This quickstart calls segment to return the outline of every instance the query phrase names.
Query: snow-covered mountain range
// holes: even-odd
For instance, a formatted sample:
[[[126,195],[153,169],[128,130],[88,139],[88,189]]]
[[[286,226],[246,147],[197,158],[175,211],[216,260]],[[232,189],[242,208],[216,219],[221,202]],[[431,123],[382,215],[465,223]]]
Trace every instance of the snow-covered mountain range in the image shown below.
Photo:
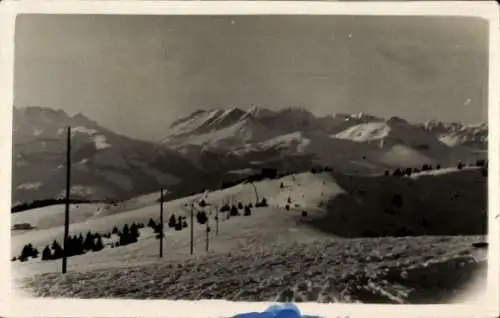
[[[397,117],[386,119],[362,113],[352,115],[346,114],[318,117],[305,109],[291,108],[275,111],[257,107],[246,109],[231,107],[197,111],[171,124],[160,142],[139,141],[115,133],[82,115],[70,116],[64,112],[40,107],[14,108],[13,155],[13,204],[61,196],[64,192],[66,127],[72,125],[73,191],[75,198],[120,199],[158,190],[160,186],[168,188],[179,187],[186,191],[195,191],[193,180],[201,188],[208,185],[220,184],[227,173],[236,170],[242,171],[270,165],[285,170],[304,170],[318,164],[331,166],[344,172],[361,173],[373,173],[396,167],[419,167],[424,164],[456,165],[457,161],[472,162],[486,157],[488,128],[487,124],[467,125],[429,121],[423,124],[413,124]]]
[[[373,171],[381,168],[396,167],[420,166],[425,163],[446,165],[454,164],[458,161],[472,161],[485,155],[487,140],[487,123],[469,126],[458,123],[441,123],[437,121],[430,121],[423,124],[412,124],[401,118],[395,117],[386,119],[362,113],[352,115],[346,114],[318,117],[305,109],[289,108],[277,111],[254,107],[244,110],[233,107],[198,111],[172,124],[161,144],[181,152],[194,160],[201,159],[206,152],[219,153],[237,158],[251,157],[260,158],[291,156],[307,156],[324,165],[332,165],[345,170],[363,172]]]

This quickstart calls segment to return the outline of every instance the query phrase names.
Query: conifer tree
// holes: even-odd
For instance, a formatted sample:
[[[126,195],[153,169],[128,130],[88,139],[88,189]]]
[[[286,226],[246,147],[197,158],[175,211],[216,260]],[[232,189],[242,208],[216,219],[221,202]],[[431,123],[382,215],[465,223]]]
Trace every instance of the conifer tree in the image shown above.
[[[171,228],[175,228],[176,224],[177,224],[175,214],[172,214],[169,220],[168,225]]]
[[[90,251],[94,250],[94,244],[95,246],[94,240],[94,236],[90,233],[92,232],[88,231],[84,243],[84,250],[86,251]]]
[[[104,249],[104,245],[102,241],[102,237],[98,234],[97,234],[95,239],[94,250],[95,251],[102,251],[100,250]]]
[[[251,210],[249,206],[247,206],[249,205],[245,206],[244,212],[244,216],[250,216],[251,214]]]
[[[148,223],[148,227],[149,227],[154,229],[156,227],[156,223],[155,222],[151,217]]]
[[[123,228],[122,232],[120,236],[120,246],[122,246],[126,245],[130,243],[130,232],[129,228],[127,224],[125,224]]]
[[[177,222],[175,228],[176,231],[181,231],[184,227],[184,225],[183,221],[179,220],[178,224]],[[187,226],[187,223],[186,224]]]
[[[78,255],[83,254],[85,253],[84,246],[84,239],[82,233],[80,233],[78,237],[77,242],[76,244],[78,248],[77,249],[77,253]]]
[[[131,242],[137,242],[140,235],[139,229],[136,224],[132,224],[131,229],[130,227],[130,231],[131,239],[130,237]]]
[[[76,255],[75,254],[75,237],[71,236],[69,236],[68,239],[67,251],[67,255],[68,257]]]
[[[229,212],[230,216],[237,216],[239,214],[238,211],[237,207],[233,205],[231,208],[230,213]]]
[[[31,252],[28,245],[25,245],[22,250],[21,253],[20,257],[19,255],[19,260],[22,262],[26,261],[30,256],[30,252]]]
[[[48,245],[43,249],[42,254],[42,260],[51,260],[53,258],[51,250],[49,246]]]
[[[63,257],[63,250],[59,243],[55,240],[54,240],[51,247],[52,247],[53,252],[52,255],[53,259],[58,259]]]

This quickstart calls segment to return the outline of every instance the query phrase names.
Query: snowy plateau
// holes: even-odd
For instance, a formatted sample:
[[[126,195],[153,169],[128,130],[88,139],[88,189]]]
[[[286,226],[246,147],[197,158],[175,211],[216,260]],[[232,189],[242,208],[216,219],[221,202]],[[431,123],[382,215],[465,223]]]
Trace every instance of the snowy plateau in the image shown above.
[[[233,107],[197,111],[172,123],[157,142],[137,140],[115,133],[82,115],[70,116],[64,112],[40,107],[14,108],[11,266],[16,288],[24,296],[49,297],[158,299],[223,299],[235,301],[303,301],[361,303],[422,304],[470,301],[470,291],[484,292],[487,251],[484,245],[487,233],[487,123],[468,125],[431,120],[424,123],[411,123],[399,117],[383,118],[366,114],[341,114],[319,117],[304,109],[290,108],[276,111],[255,107],[244,109]],[[54,240],[62,246],[64,229],[65,160],[66,141],[65,128],[72,126],[72,180],[69,230],[76,243],[79,236],[91,238],[80,251],[68,258],[68,273],[61,275],[61,259],[55,256]],[[160,188],[164,189],[164,225],[159,231]],[[28,245],[39,252],[35,257],[20,258]],[[163,233],[163,257],[159,258],[159,234]],[[125,242],[125,234],[136,231],[135,240]],[[193,231],[193,255],[189,248]]]

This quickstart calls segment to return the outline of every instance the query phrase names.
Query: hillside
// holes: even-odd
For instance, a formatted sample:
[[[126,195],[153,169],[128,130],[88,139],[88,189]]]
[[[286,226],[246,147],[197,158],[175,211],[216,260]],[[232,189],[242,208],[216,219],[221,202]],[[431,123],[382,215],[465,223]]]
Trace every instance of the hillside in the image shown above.
[[[479,169],[472,168],[463,170],[447,169],[441,173],[429,172],[416,173],[409,177],[398,178],[381,176],[377,177],[357,177],[353,178],[340,174],[334,176],[337,183],[346,192],[329,200],[327,209],[329,214],[311,222],[323,231],[346,237],[414,236],[431,235],[483,235],[487,233],[487,179],[481,173]]]
[[[64,195],[65,183],[66,129],[68,125],[72,125],[72,195],[74,199],[113,200],[124,199],[157,190],[160,186],[169,187],[178,184],[185,179],[199,175],[201,170],[180,154],[165,148],[159,148],[153,143],[135,140],[113,133],[82,115],[70,116],[63,112],[39,107],[14,108],[13,155],[13,204],[30,202],[35,200],[54,199]]]
[[[164,204],[166,215],[187,215],[188,211],[187,205],[202,199],[214,208],[209,208],[210,212],[226,203],[239,202],[245,205],[266,197],[269,207],[256,209],[257,211],[266,210],[260,222],[268,222],[269,226],[277,226],[281,217],[296,222],[302,210],[308,211],[308,216],[301,222],[315,232],[323,232],[343,237],[417,235],[484,235],[486,231],[486,178],[482,176],[478,169],[471,168],[459,171],[451,169],[439,174],[425,172],[408,177],[376,176],[349,176],[337,172],[329,173],[306,173],[288,176],[273,180],[262,180],[253,184],[244,183],[222,190],[196,194],[192,196],[169,201]],[[85,204],[72,206],[70,231],[87,232],[90,228],[94,231],[110,231],[114,225],[119,227],[136,222],[146,223],[151,218],[158,219],[159,209],[156,193],[136,199],[136,210],[124,204],[108,211],[102,204]],[[15,235],[13,239],[13,255],[19,252],[19,248],[30,242],[39,247],[61,238],[63,233],[64,215],[62,206],[51,206],[37,210],[19,212],[13,215],[13,223],[29,223],[38,229]],[[290,211],[285,211],[286,205],[290,205]],[[449,200],[443,200],[444,195],[449,196]],[[406,228],[407,232],[403,233],[401,228]],[[272,230],[268,235],[274,235]]]
[[[138,243],[70,257],[69,272],[64,278],[56,273],[60,268],[60,261],[30,260],[24,263],[12,262],[13,270],[19,284],[42,296],[103,297],[173,299],[223,298],[236,300],[283,300],[332,302],[420,303],[430,301],[447,302],[484,273],[485,255],[479,254],[470,244],[485,239],[480,210],[485,204],[484,192],[486,180],[476,168],[459,171],[453,169],[427,172],[408,177],[376,176],[369,177],[351,176],[338,173],[302,173],[276,179],[237,185],[227,189],[201,193],[165,203],[165,223],[171,214],[189,216],[189,205],[205,200],[211,229],[209,251],[205,252],[206,226],[194,223],[194,256],[189,256],[189,228],[179,231],[167,228],[165,234],[165,258],[158,261],[158,242],[149,228],[142,229]],[[104,233],[111,231],[112,227],[159,218],[159,206],[154,195],[136,200],[144,206],[133,210],[85,216],[85,209],[76,210],[70,229],[71,235],[90,231]],[[17,256],[24,244],[31,243],[39,249],[63,237],[61,210],[48,212],[55,207],[47,207],[44,215],[37,214],[38,224],[45,223],[45,229],[37,229],[15,235],[12,240],[12,255]],[[404,213],[384,217],[374,227],[391,230],[389,224],[415,225],[413,234],[422,236],[373,238],[361,231],[381,217],[380,209],[391,202],[391,193],[402,192],[404,205],[398,208]],[[254,203],[265,196],[269,206],[253,208],[250,216],[226,217],[226,213],[216,213],[218,207],[230,202]],[[418,223],[406,223],[425,213],[432,216],[428,232]],[[446,209],[439,202],[443,195],[451,195],[456,202]],[[407,192],[422,201],[415,208],[407,207]],[[127,283],[109,285],[107,277],[114,277],[113,281],[119,280],[127,272]],[[422,283],[423,276],[428,281],[439,280],[441,285]],[[113,244],[118,239],[112,235],[105,245]],[[26,211],[26,223],[36,214]],[[433,194],[429,189],[432,184],[440,191]],[[219,214],[219,225],[214,221],[215,214]],[[342,224],[337,220],[340,216],[346,221]],[[451,270],[456,266],[461,266],[461,271]],[[470,233],[475,236],[457,236]],[[148,283],[153,278],[156,284]]]
[[[263,168],[272,167],[288,173],[306,171],[315,166],[330,166],[345,173],[368,174],[378,173],[395,168],[419,168],[424,164],[455,166],[459,160],[469,164],[486,157],[486,149],[480,145],[475,147],[475,141],[487,139],[487,125],[468,126],[430,122],[423,125],[409,123],[403,119],[394,117],[388,120],[367,114],[337,114],[333,116],[317,117],[305,109],[289,108],[278,111],[255,107],[244,110],[235,107],[198,111],[173,123],[160,143],[135,140],[115,133],[82,115],[70,116],[63,112],[40,107],[14,108],[13,171],[13,205],[39,200],[56,199],[64,195],[65,165],[65,127],[72,125],[72,195],[73,199],[107,201],[125,200],[139,195],[157,191],[162,187],[169,189],[169,199],[182,197],[194,192],[217,188],[228,179],[228,171],[250,169],[257,171]],[[464,132],[459,139],[456,134]]]

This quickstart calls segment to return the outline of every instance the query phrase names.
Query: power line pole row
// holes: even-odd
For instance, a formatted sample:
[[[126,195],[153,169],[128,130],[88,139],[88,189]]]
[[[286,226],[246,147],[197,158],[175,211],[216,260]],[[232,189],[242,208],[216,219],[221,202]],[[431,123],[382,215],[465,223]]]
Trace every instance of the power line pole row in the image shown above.
[[[62,273],[67,273],[67,267],[69,227],[70,196],[71,186],[71,126],[67,126],[66,158],[66,186],[65,209],[64,235],[63,242]],[[164,222],[164,189],[161,187],[160,194],[160,229],[159,238],[160,242],[159,247],[159,257],[163,258]],[[194,205],[192,202],[190,212],[190,254],[194,255]],[[209,235],[210,231],[209,222],[207,219],[206,232],[206,251],[209,251]],[[215,209],[216,229],[216,236],[219,231],[219,222],[218,209]]]

